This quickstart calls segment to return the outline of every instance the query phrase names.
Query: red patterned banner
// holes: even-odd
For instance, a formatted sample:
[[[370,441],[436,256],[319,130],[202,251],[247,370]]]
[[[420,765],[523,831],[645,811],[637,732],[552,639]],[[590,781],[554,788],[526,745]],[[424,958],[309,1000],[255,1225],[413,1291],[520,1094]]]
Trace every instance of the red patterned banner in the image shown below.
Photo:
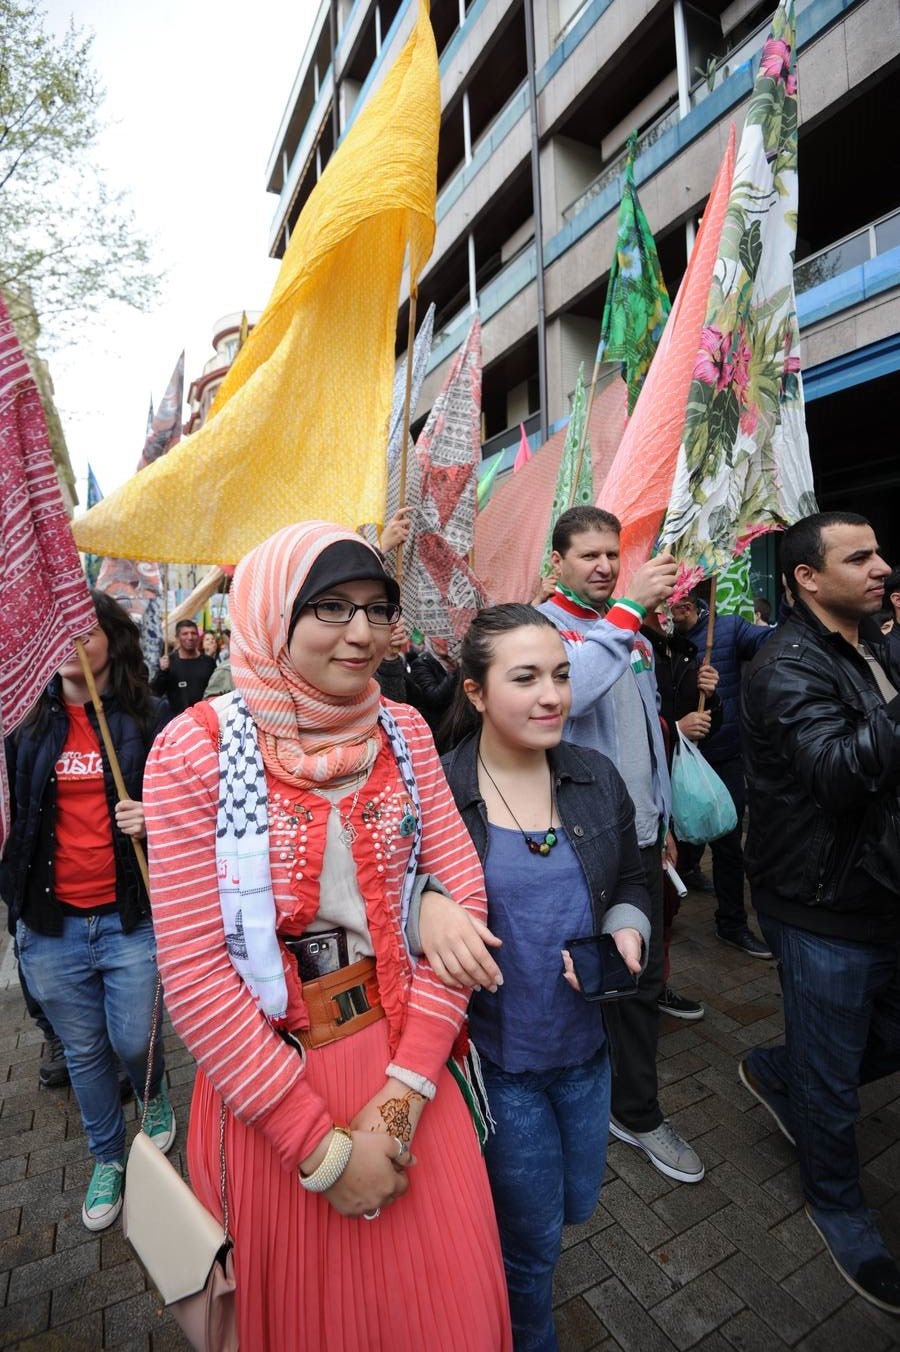
[[[86,634],[95,625],[95,614],[70,527],[53,458],[40,397],[5,306],[0,295],[0,550],[0,733],[7,734],[21,722],[38,697],[47,681],[72,651],[74,638]],[[0,757],[0,776],[3,780],[0,801],[0,852],[5,842],[9,818],[4,758]]]

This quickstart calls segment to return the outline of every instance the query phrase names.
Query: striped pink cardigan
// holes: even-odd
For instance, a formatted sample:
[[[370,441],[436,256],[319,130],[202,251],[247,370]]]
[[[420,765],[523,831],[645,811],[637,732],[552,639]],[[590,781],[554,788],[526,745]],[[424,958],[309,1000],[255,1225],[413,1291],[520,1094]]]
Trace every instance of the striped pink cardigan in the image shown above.
[[[217,751],[208,733],[188,712],[169,724],[152,748],[144,778],[144,803],[147,821],[153,919],[166,1004],[175,1027],[205,1075],[223,1095],[232,1112],[267,1136],[288,1169],[310,1154],[333,1124],[325,1103],[306,1086],[302,1060],[268,1025],[228,958],[218,897],[215,852],[215,832],[219,779]],[[426,724],[410,706],[390,704],[391,711],[407,740],[420,794],[423,830],[419,872],[437,875],[450,893],[478,919],[486,920],[486,900],[480,863],[453,801]],[[407,1017],[393,1061],[436,1082],[462,1022],[469,993],[447,989],[421,959],[411,980]],[[403,859],[394,855],[388,893],[394,897],[398,928]]]

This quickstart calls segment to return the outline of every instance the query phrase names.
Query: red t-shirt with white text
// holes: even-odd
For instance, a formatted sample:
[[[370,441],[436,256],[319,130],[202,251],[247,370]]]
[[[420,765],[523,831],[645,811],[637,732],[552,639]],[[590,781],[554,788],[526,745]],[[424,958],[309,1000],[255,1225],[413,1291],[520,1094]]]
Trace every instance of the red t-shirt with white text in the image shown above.
[[[57,807],[54,864],[54,892],[58,901],[88,910],[116,901],[116,874],[111,823],[103,780],[103,766],[98,737],[89,720],[84,706],[67,704],[68,730],[65,744],[55,766],[57,781]]]

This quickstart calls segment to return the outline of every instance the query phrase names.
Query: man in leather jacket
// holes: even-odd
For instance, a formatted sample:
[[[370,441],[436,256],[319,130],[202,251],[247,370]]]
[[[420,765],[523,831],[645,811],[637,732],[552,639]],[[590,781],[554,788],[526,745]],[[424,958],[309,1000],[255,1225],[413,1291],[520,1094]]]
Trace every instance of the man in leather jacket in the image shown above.
[[[881,608],[887,568],[869,522],[851,513],[823,513],[806,518],[784,533],[781,556],[786,585],[794,598],[793,614],[759,651],[749,670],[742,697],[750,811],[745,860],[761,928],[777,960],[784,998],[785,1041],[783,1046],[752,1050],[740,1065],[740,1078],[797,1148],[807,1214],[821,1235],[839,1271],[866,1300],[900,1315],[900,1273],[863,1198],[855,1133],[859,1086],[900,1068],[900,673],[872,616]]]

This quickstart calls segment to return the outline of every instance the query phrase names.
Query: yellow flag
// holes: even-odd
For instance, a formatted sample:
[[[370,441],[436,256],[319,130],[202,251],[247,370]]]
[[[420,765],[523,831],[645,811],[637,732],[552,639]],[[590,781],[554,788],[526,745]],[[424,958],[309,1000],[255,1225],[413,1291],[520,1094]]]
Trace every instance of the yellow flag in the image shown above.
[[[73,523],[79,548],[100,555],[184,562],[235,563],[251,548],[285,524],[302,519],[331,519],[349,527],[383,518],[386,493],[386,444],[392,394],[397,308],[407,244],[413,286],[433,247],[440,99],[437,54],[425,3],[421,0],[415,29],[392,69],[331,160],[297,222],[267,308],[239,352],[220,389],[205,426]]]

